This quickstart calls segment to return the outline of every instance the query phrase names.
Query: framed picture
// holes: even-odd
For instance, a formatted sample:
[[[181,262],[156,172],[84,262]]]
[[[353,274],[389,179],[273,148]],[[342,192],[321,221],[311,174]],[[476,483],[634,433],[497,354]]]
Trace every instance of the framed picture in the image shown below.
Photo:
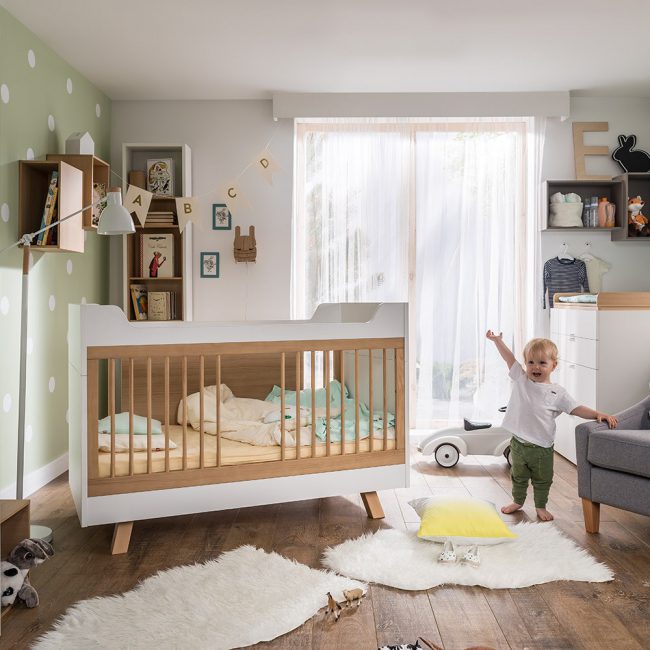
[[[213,223],[212,230],[232,230],[232,216],[226,204],[213,204],[212,208],[213,214]]]
[[[173,167],[173,160],[170,158],[162,158],[160,159],[148,159],[146,165],[146,189],[151,192],[156,196],[170,197],[174,196]]]
[[[202,278],[219,278],[219,252],[201,252],[200,256],[201,266],[200,265],[201,272],[200,274]]]

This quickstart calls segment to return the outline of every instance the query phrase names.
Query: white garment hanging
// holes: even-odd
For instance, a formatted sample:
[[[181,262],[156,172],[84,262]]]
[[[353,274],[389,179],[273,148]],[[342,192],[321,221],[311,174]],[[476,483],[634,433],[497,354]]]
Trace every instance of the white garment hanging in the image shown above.
[[[579,257],[585,263],[590,292],[595,294],[600,292],[602,287],[602,276],[612,268],[610,264],[588,253],[587,253]]]

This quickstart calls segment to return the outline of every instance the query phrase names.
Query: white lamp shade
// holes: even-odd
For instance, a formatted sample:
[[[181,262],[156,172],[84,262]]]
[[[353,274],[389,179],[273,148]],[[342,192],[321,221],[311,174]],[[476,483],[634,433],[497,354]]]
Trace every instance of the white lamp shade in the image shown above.
[[[130,234],[135,232],[135,228],[132,217],[127,210],[123,207],[121,199],[121,191],[117,188],[111,188],[107,193],[107,204],[100,216],[97,231],[99,235],[115,235]]]

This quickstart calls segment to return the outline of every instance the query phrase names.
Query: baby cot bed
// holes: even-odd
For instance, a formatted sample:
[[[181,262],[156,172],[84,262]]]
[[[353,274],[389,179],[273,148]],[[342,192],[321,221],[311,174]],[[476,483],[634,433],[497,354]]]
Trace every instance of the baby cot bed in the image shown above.
[[[376,490],[408,486],[407,363],[407,305],[399,303],[321,305],[310,320],[224,323],[176,322],[129,323],[119,307],[72,304],[69,309],[69,481],[81,526],[115,523],[112,553],[126,553],[134,520],[340,495],[358,491],[370,518],[384,517]],[[223,419],[225,389],[244,402],[259,406],[273,389],[279,418],[272,427],[275,443],[262,446],[233,439],[231,424]],[[119,412],[128,412],[126,433],[116,427]],[[145,435],[136,434],[135,416],[145,417]],[[100,434],[98,420],[108,417],[108,434]],[[154,434],[155,420],[161,421],[162,433]],[[191,403],[196,413],[191,427],[189,412]],[[320,390],[301,391],[307,384]]]

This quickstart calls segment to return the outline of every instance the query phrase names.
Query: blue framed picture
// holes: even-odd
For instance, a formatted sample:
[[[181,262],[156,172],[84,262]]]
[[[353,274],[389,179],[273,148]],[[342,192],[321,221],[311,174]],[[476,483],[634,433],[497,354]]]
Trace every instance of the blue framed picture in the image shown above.
[[[212,230],[232,230],[232,216],[226,204],[213,204],[212,208],[213,216],[213,221]]]
[[[200,252],[200,278],[219,278],[219,252]]]

